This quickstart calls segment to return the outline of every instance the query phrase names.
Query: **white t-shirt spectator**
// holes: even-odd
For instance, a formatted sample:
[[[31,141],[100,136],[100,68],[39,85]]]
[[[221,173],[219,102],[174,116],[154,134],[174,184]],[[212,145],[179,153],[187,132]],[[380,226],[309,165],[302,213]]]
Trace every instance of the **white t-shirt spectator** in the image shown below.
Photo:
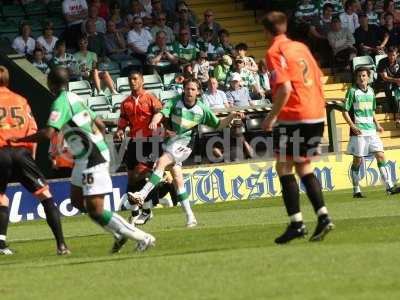
[[[219,90],[217,90],[215,94],[213,94],[208,91],[203,94],[203,99],[205,104],[209,106],[210,108],[215,109],[221,109],[225,108],[225,103],[227,106],[228,102],[226,95],[223,91]]]
[[[45,53],[45,57],[47,61],[50,61],[53,55],[53,51],[56,43],[58,39],[57,37],[53,36],[52,39],[50,43],[43,37],[45,36],[41,36],[37,38],[36,42],[39,44],[43,47]]]
[[[62,11],[64,16],[72,16],[77,15],[88,9],[87,3],[86,0],[64,0],[62,4]],[[69,26],[73,25],[80,24],[84,21],[82,20],[76,20],[68,24]]]
[[[12,48],[16,50],[18,53],[26,55],[27,54],[32,55],[33,52],[35,48],[36,44],[35,40],[31,37],[29,37],[26,43],[22,37],[23,36],[19,36],[14,39],[12,44]]]
[[[345,12],[341,14],[340,15],[340,19],[342,24],[342,28],[348,28],[351,33],[354,34],[355,30],[360,26],[358,18],[358,15],[355,13],[349,15]]]
[[[139,49],[145,53],[146,53],[149,46],[152,42],[152,37],[151,33],[147,30],[146,29],[142,29],[140,33],[134,30],[129,31],[128,33],[127,40],[128,44],[132,44]]]

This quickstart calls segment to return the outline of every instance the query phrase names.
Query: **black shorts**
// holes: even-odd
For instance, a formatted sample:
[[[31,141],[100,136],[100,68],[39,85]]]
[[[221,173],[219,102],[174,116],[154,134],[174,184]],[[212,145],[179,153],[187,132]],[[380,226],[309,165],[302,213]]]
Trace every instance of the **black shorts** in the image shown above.
[[[39,169],[32,157],[31,152],[25,148],[5,147],[0,148],[0,193],[4,194],[6,190],[8,183],[13,182],[20,182],[30,193],[35,193],[41,190],[47,186],[47,183],[42,173]]]
[[[161,141],[159,142],[155,139],[151,141],[140,139],[142,140],[136,140],[130,139],[125,156],[125,162],[127,166],[128,170],[132,170],[140,164],[145,165],[152,169],[154,163],[161,155]]]
[[[282,125],[278,125],[273,132],[273,139],[274,151],[279,157],[297,161],[298,160],[302,161],[321,154],[320,144],[323,136],[324,128],[324,122],[311,124]]]

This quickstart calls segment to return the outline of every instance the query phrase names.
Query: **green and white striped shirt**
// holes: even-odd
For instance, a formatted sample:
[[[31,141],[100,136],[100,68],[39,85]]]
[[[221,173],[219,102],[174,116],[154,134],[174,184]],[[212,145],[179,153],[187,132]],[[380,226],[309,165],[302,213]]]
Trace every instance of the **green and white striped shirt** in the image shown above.
[[[318,15],[318,10],[316,6],[312,3],[308,3],[310,4],[300,4],[297,8],[296,12],[295,13],[295,17],[299,20],[310,22],[314,17]]]
[[[56,100],[52,104],[50,116],[47,122],[47,126],[52,127],[58,130],[62,130],[65,139],[74,157],[76,163],[83,164],[88,168],[110,161],[110,152],[102,134],[95,124],[96,114],[87,107],[79,96],[70,92],[62,91]]]
[[[346,94],[345,101],[345,108],[349,113],[352,120],[356,127],[361,131],[363,136],[367,136],[376,135],[376,126],[374,120],[374,115],[376,107],[376,99],[375,94],[372,88],[370,86],[365,92],[356,86],[352,86],[354,87],[349,88]]]
[[[338,15],[344,12],[344,10],[342,2],[339,0],[317,0],[317,6],[319,10],[321,15],[322,15],[323,6],[328,3],[330,3],[334,6],[334,10],[333,14],[336,15]]]
[[[202,100],[198,99],[195,105],[191,107],[186,106],[183,99],[183,94],[167,101],[160,113],[165,117],[170,119],[170,124],[171,128],[177,135],[171,138],[167,138],[165,143],[168,145],[172,143],[178,143],[184,146],[190,145],[193,139],[195,133],[198,127],[198,125],[203,124],[213,128],[218,128],[220,121],[214,114],[206,104],[204,104]]]
[[[186,47],[182,45],[179,41],[177,41],[173,43],[173,52],[176,53],[177,57],[183,59],[188,60],[186,61],[190,62],[196,59],[197,54],[199,51],[198,47],[194,44],[189,42],[187,46]]]

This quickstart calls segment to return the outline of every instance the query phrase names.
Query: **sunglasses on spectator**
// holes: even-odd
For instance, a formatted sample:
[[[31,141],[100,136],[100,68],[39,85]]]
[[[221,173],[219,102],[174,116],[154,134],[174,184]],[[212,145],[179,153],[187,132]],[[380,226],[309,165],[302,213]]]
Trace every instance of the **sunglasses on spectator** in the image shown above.
[[[140,22],[134,22],[134,24],[138,25],[142,25],[144,23]]]

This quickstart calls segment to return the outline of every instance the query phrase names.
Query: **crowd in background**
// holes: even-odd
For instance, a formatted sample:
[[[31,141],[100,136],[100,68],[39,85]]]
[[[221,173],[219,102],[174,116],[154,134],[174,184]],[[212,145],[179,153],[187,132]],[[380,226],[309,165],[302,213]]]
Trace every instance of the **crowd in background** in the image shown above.
[[[270,94],[269,80],[264,60],[256,63],[253,57],[247,55],[247,45],[243,43],[233,45],[230,41],[230,32],[215,21],[215,14],[210,10],[204,11],[203,20],[199,21],[196,15],[185,2],[173,0],[131,0],[109,1],[63,0],[62,11],[67,27],[61,35],[55,37],[52,22],[43,23],[43,34],[36,39],[31,37],[32,30],[29,22],[21,22],[20,35],[12,41],[12,47],[18,52],[26,55],[36,67],[46,74],[55,66],[64,66],[69,69],[71,80],[89,80],[95,88],[95,95],[103,94],[101,86],[106,86],[112,94],[117,93],[113,79],[101,65],[111,61],[119,62],[135,60],[135,65],[129,64],[127,68],[139,68],[145,74],[151,74],[156,71],[160,76],[169,73],[177,73],[175,82],[178,87],[186,77],[194,77],[201,81],[205,92],[210,93],[208,86],[212,86],[217,80],[219,91],[223,91],[225,95],[219,93],[205,99],[210,99],[209,103],[221,107],[236,105],[251,105],[251,100],[268,98]],[[122,70],[121,75],[128,75],[130,70]]]

